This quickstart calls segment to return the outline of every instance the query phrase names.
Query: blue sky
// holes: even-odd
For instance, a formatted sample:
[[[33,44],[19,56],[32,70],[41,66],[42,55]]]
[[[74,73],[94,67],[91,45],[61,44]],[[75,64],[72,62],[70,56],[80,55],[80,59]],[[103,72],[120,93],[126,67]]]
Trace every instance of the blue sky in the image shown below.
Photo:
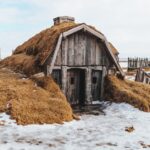
[[[123,1],[119,0],[94,0],[90,1],[84,0],[29,0],[0,0],[0,45],[2,56],[3,58],[11,54],[12,50],[40,31],[51,26],[53,23],[53,18],[59,16],[67,15],[75,17],[76,22],[84,22],[94,26],[106,35],[107,39],[113,43],[120,53],[120,57],[129,57],[127,56],[136,57],[150,57],[150,0],[127,0]]]

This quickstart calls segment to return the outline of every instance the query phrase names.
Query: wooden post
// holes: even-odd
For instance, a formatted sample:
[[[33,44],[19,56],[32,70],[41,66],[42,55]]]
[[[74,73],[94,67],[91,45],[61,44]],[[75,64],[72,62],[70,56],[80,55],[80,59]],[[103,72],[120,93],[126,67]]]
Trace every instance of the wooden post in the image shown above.
[[[67,67],[66,66],[62,66],[62,70],[61,68],[62,72],[62,76],[61,74],[62,78],[62,90],[65,95],[66,95],[67,83]]]
[[[54,53],[51,63],[49,72],[51,75],[54,65],[58,52],[59,51],[62,39],[62,34],[60,34],[59,39],[58,39],[56,47]]]
[[[85,96],[86,94],[85,98],[86,96],[86,102],[87,104],[91,104],[92,102],[91,88],[91,76],[92,72],[91,68],[87,68],[86,71],[86,91],[85,89],[86,93]]]
[[[107,67],[103,66],[102,71],[102,75],[101,88],[101,92],[100,90],[101,94],[101,98],[100,96],[101,100],[103,99],[104,89],[104,81],[106,74],[106,68]]]

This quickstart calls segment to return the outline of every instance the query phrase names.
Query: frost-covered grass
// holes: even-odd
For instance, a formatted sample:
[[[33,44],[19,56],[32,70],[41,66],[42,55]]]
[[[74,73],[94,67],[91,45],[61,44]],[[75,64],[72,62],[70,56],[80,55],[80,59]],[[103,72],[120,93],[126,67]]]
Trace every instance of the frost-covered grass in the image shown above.
[[[78,150],[76,149],[83,150],[138,150],[145,149],[143,145],[150,145],[150,113],[146,113],[138,110],[127,104],[121,103],[123,104],[117,104],[113,103],[113,104],[107,106],[104,111],[107,115],[92,116],[94,115],[85,115],[81,116],[81,121],[74,121],[66,123],[62,125],[54,124],[56,125],[36,125],[20,126],[16,125],[14,121],[10,120],[6,114],[0,114],[0,121],[4,120],[6,121],[4,126],[0,126],[0,150],[44,150],[42,149],[49,150],[47,149],[56,150]],[[130,127],[132,126],[136,129],[130,133],[125,131],[125,127]],[[150,147],[146,146],[146,149],[150,149]]]

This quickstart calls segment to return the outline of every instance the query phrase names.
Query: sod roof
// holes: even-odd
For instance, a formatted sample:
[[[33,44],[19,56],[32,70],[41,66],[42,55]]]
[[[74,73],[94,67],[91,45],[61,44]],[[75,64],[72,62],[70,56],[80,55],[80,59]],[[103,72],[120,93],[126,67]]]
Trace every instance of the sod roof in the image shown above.
[[[24,53],[28,55],[32,55],[35,56],[37,62],[39,62],[39,64],[44,64],[41,62],[45,61],[46,57],[52,53],[56,46],[56,44],[60,34],[71,29],[76,27],[82,24],[77,24],[73,22],[64,22],[57,25],[55,25],[49,28],[42,31],[31,38],[25,42],[21,45],[16,48],[13,54],[17,54]],[[110,43],[109,43],[112,50],[113,54],[118,54],[118,52],[116,48]],[[100,31],[96,30],[94,27],[90,26],[89,27],[95,30],[100,33]]]

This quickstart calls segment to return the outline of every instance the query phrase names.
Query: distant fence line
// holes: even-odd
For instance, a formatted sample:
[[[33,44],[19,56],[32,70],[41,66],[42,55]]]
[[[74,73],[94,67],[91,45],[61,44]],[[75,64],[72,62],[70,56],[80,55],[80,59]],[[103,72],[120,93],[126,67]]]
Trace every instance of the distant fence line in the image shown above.
[[[142,68],[146,68],[150,67],[150,59],[148,58],[128,58],[128,69],[133,69]]]
[[[123,62],[128,64],[128,69],[133,69],[142,68],[146,68],[150,67],[150,58],[134,58],[128,57],[130,58],[121,58],[120,57],[119,62]]]

